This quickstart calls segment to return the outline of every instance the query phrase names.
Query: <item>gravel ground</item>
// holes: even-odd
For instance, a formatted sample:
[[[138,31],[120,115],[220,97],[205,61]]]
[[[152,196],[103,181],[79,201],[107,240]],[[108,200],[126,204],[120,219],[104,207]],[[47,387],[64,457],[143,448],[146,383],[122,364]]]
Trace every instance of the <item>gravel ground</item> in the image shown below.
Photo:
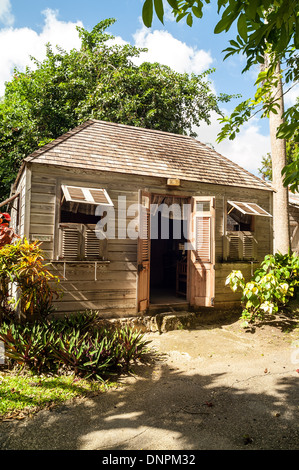
[[[151,333],[146,335],[151,344],[159,353],[159,359],[150,364],[136,366],[134,375],[123,378],[119,387],[99,395],[74,401],[58,408],[42,411],[33,417],[18,421],[0,423],[0,450],[118,450],[122,451],[151,450],[299,450],[299,329],[292,329],[293,323],[287,324],[272,323],[247,330],[241,328],[238,320],[228,322],[199,324],[192,330],[176,330],[161,334]]]

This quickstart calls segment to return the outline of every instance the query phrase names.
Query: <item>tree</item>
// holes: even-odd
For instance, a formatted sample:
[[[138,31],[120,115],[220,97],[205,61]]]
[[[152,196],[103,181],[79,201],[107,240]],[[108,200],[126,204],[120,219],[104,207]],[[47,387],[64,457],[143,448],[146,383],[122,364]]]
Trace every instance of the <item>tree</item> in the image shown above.
[[[264,156],[262,157],[261,166],[258,170],[260,174],[265,180],[272,181],[272,162],[271,153],[269,152]],[[299,147],[299,143],[294,141],[286,141],[286,151],[287,165],[291,164],[292,162],[296,161],[296,157],[298,153]]]
[[[92,118],[182,134],[192,134],[193,125],[200,125],[201,121],[209,122],[210,111],[215,111],[220,114],[218,105],[219,101],[227,101],[230,97],[222,94],[218,99],[211,90],[207,79],[212,69],[200,75],[179,74],[164,65],[145,63],[137,67],[133,62],[144,49],[138,49],[130,45],[118,45],[112,41],[113,37],[105,30],[116,21],[110,18],[100,22],[89,32],[83,28],[77,28],[82,43],[79,50],[73,49],[68,53],[59,48],[55,53],[50,44],[47,45],[45,60],[40,62],[34,59],[35,69],[27,68],[25,72],[15,70],[13,78],[6,86],[4,98],[0,106],[0,130],[2,137],[0,143],[0,179],[2,183],[0,194],[1,198],[7,197],[21,160],[38,147],[54,139],[83,122]]]
[[[218,12],[221,20],[215,25],[214,34],[228,32],[233,25],[237,25],[237,34],[235,38],[229,41],[229,46],[223,51],[226,52],[224,59],[234,54],[243,54],[247,60],[243,73],[256,64],[263,64],[266,54],[270,59],[266,69],[261,70],[256,82],[257,90],[253,99],[246,100],[238,104],[231,116],[220,119],[223,126],[218,138],[218,142],[228,137],[232,140],[239,131],[240,126],[260,111],[262,117],[269,117],[270,113],[277,111],[279,104],[277,99],[273,99],[271,91],[281,77],[276,76],[277,64],[281,64],[283,69],[282,75],[287,85],[291,87],[298,82],[299,74],[298,69],[299,25],[299,4],[297,0],[217,0]],[[188,25],[192,26],[194,18],[202,18],[204,4],[209,4],[211,0],[166,0],[172,8],[173,14],[178,22],[185,18]],[[281,123],[277,131],[277,138],[298,141],[298,135],[297,131],[299,116],[298,102],[293,106],[289,107],[283,114]],[[152,23],[154,10],[162,23],[164,18],[163,0],[144,0],[142,13],[144,24],[149,27]],[[299,184],[299,154],[297,154],[296,160],[283,169],[285,187],[289,185],[292,190],[298,190]]]
[[[270,126],[271,156],[272,154],[272,176],[273,186],[275,191],[273,197],[273,220],[274,242],[274,251],[287,254],[290,247],[290,240],[289,217],[288,205],[289,201],[288,194],[288,188],[283,185],[282,172],[287,163],[286,152],[286,144],[285,139],[277,138],[277,130],[283,123],[283,116],[284,108],[282,82],[280,76],[280,67],[277,63],[277,75],[279,78],[276,88],[272,90],[273,98],[277,100],[279,106],[277,110],[270,112],[269,118]]]
[[[296,52],[299,44],[299,5],[297,0],[218,0],[218,15],[222,9],[221,19],[215,26],[214,33],[228,32],[233,25],[237,25],[237,35],[235,39],[229,41],[229,46],[223,51],[226,52],[224,59],[234,54],[244,54],[247,60],[243,73],[256,64],[264,65],[256,80],[257,90],[253,99],[246,100],[238,104],[231,116],[219,118],[223,126],[218,136],[218,142],[228,137],[232,140],[240,130],[240,127],[254,115],[261,111],[261,117],[270,117],[270,129],[273,165],[273,183],[275,187],[274,200],[274,219],[275,249],[286,253],[289,247],[288,208],[288,184],[295,190],[299,185],[299,155],[290,166],[286,165],[285,139],[297,139],[297,130],[299,113],[298,106],[293,106],[285,112],[283,106],[282,75],[286,83],[297,82],[299,77],[298,68],[298,56]],[[185,18],[188,25],[192,26],[194,16],[200,19],[203,15],[204,2],[200,0],[167,0],[178,22]],[[143,20],[146,26],[150,26],[153,18],[153,5],[159,19],[163,22],[164,13],[162,0],[145,0],[143,7]],[[280,67],[281,63],[284,69],[282,74]],[[211,0],[205,0],[206,5]],[[274,92],[278,88],[278,93]],[[283,173],[285,177],[283,182]]]

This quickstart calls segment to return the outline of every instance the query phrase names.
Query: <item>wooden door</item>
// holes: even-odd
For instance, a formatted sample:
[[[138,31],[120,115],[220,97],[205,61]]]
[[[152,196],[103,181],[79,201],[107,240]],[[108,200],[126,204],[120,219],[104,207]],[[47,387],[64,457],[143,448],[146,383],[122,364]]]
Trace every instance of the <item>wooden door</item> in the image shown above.
[[[215,291],[215,197],[192,197],[192,209],[190,233],[191,248],[189,256],[189,297],[190,305],[195,306],[213,306]]]
[[[149,306],[150,284],[150,199],[151,194],[140,190],[139,201],[140,204],[139,219],[138,254],[137,258],[138,276],[138,296],[137,300],[138,306],[138,312],[145,311]]]

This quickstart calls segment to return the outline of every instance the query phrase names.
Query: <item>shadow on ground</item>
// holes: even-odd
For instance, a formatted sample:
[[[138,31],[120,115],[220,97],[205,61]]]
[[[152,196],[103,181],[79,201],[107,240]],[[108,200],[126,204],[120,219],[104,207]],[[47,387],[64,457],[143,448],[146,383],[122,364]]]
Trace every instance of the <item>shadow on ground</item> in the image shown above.
[[[138,366],[136,376],[127,377],[120,387],[97,396],[79,401],[48,411],[42,411],[33,418],[17,423],[0,423],[0,449],[16,449],[113,450],[154,450],[271,449],[299,449],[298,374],[286,359],[277,360],[277,356],[269,355],[267,360],[271,366],[271,373],[266,372],[261,358],[253,361],[241,355],[234,364],[229,356],[210,361],[201,357],[188,358],[188,368],[184,362],[179,362],[167,353],[167,359],[158,360],[153,366],[146,365]]]

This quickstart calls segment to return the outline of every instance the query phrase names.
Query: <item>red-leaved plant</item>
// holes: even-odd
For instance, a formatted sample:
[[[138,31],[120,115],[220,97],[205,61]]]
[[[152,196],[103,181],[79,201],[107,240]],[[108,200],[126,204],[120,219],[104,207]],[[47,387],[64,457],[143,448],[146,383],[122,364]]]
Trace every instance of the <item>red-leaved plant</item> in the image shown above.
[[[10,215],[7,213],[0,213],[0,248],[1,248],[7,244],[10,244],[14,238],[16,238],[19,236],[14,232],[13,228],[9,227],[9,223],[11,219]]]

